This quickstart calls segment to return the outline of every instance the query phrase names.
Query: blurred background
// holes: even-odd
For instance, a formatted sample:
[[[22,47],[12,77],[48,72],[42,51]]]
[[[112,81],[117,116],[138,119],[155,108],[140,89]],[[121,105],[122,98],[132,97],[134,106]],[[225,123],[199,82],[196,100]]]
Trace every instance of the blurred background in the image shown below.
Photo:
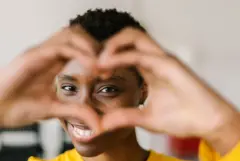
[[[240,66],[240,50],[239,46],[240,40],[240,21],[239,17],[240,13],[240,1],[236,0],[148,0],[43,0],[0,0],[0,66],[6,65],[9,61],[29,47],[42,41],[68,23],[68,20],[84,12],[88,9],[101,8],[116,8],[120,10],[131,12],[133,16],[137,18],[154,38],[165,48],[176,54],[180,58],[188,64],[200,77],[206,81],[240,108],[239,89],[240,76],[238,69]],[[0,160],[11,161],[15,158],[19,161],[24,161],[31,155],[40,156],[44,158],[51,158],[65,150],[72,148],[71,142],[60,127],[59,122],[55,120],[50,120],[28,127],[17,129],[0,129]],[[147,132],[141,129],[137,129],[139,142],[143,147],[153,149],[159,152],[184,158],[192,159],[196,157],[196,146],[198,142],[195,140],[181,140],[162,135],[155,135]]]

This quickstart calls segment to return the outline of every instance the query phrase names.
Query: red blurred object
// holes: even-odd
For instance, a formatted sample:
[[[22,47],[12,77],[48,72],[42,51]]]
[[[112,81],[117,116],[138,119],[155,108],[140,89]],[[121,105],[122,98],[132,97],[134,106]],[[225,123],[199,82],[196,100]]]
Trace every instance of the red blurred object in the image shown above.
[[[169,146],[171,151],[175,156],[182,157],[186,157],[197,156],[199,147],[200,139],[198,138],[192,138],[182,139],[174,137],[170,137],[169,140]]]

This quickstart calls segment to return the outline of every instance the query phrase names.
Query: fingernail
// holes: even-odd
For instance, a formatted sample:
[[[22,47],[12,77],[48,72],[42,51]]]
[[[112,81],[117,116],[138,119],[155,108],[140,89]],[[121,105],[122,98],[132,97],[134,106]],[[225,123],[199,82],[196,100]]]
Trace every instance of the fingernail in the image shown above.
[[[111,72],[103,72],[100,76],[101,79],[105,80],[111,77],[112,73],[111,75]]]
[[[108,132],[112,131],[112,129],[108,127],[102,127],[102,132]]]
[[[101,73],[101,78],[104,80],[108,78],[108,74],[107,73],[103,73],[102,75]]]

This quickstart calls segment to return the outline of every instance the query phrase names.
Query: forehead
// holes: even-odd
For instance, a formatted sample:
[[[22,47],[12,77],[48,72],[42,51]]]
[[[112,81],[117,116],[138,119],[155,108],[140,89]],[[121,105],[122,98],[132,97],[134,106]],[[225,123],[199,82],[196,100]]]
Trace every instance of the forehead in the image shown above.
[[[76,60],[72,60],[66,64],[60,73],[60,74],[71,75],[77,75],[81,74],[79,75],[84,75],[88,74],[88,73],[87,69],[83,69],[85,68]]]
[[[90,75],[89,71],[85,68],[84,67],[79,61],[75,60],[71,60],[70,62],[65,65],[65,66],[59,74],[61,75],[62,74],[70,76],[78,76],[76,75],[82,76],[86,76],[86,77],[90,76]],[[130,81],[130,82],[137,81],[137,76],[135,72],[127,68],[119,68],[115,70],[114,71],[113,76],[117,76],[125,78],[125,80]]]

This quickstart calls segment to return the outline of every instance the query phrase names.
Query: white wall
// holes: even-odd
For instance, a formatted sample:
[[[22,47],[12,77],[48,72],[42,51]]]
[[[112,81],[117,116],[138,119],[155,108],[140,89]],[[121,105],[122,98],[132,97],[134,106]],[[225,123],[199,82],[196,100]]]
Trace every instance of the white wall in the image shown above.
[[[236,0],[177,0],[114,0],[25,0],[17,1],[11,0],[0,0],[0,17],[1,21],[0,40],[0,65],[4,65],[8,62],[15,56],[26,48],[44,39],[67,23],[69,19],[89,8],[102,7],[116,7],[125,10],[132,11],[135,16],[141,20],[155,39],[165,47],[178,55],[191,66],[194,70],[236,104],[240,107],[240,100],[238,95],[240,86],[239,83],[240,77],[237,70],[239,67],[240,49],[238,46],[240,38],[240,21],[239,17],[240,13],[240,1]],[[166,145],[166,141],[164,136],[155,135],[153,136],[146,133],[140,132],[139,136],[141,144],[145,147],[152,147],[158,151],[167,152]],[[52,128],[52,135],[45,139],[46,143],[50,140],[58,138],[52,136],[58,133],[51,127],[57,122],[52,122],[43,127],[49,132]],[[54,145],[46,144],[49,151],[48,157],[54,155]]]
[[[240,13],[239,6],[240,8],[240,1],[236,0],[203,0],[199,1],[195,0],[147,0],[149,1],[140,0],[138,6],[140,6],[141,13],[139,16],[146,24],[150,32],[163,46],[172,51],[187,61],[191,67],[213,86],[219,90],[225,96],[240,107],[240,100],[237,94],[240,88],[239,83],[238,84],[240,77],[237,70],[240,66],[239,64],[240,52],[239,44],[240,40],[240,21],[239,17]]]
[[[117,7],[123,10],[131,10],[131,1],[125,0],[118,1],[104,0],[40,0],[23,0],[19,1],[11,0],[0,0],[0,11],[1,27],[0,34],[1,54],[1,58],[0,63],[4,64],[14,57],[14,56],[30,46],[35,43],[38,43],[60,28],[68,23],[69,19],[74,17],[78,14],[80,14],[91,8],[102,7]]]

